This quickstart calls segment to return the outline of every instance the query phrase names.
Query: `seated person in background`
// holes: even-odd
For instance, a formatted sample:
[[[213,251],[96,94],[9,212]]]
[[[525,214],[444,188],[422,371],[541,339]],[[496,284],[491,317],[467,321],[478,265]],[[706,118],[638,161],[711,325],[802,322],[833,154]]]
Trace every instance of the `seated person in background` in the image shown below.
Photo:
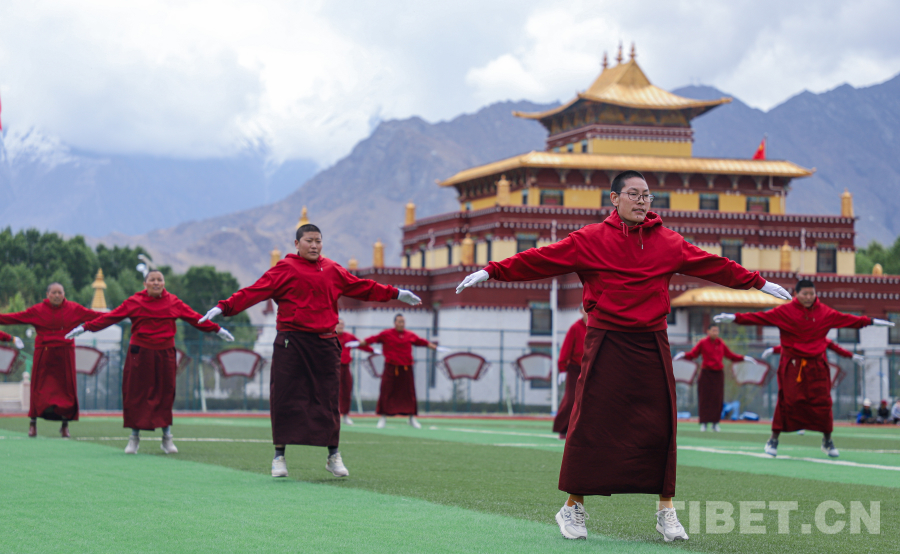
[[[871,407],[871,402],[867,397],[863,403],[863,407],[857,416],[857,424],[875,423],[875,421]]]
[[[890,421],[895,424],[900,424],[900,397],[895,402],[894,406],[892,408]]]
[[[888,422],[890,417],[890,412],[887,400],[882,400],[878,409],[876,419],[876,423],[882,424]]]

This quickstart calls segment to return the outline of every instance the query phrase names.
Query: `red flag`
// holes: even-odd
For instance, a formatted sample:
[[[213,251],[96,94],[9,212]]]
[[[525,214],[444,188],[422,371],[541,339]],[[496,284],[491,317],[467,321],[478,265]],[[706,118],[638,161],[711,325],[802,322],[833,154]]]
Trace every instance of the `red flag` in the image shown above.
[[[764,137],[752,158],[754,160],[766,160],[766,138]]]

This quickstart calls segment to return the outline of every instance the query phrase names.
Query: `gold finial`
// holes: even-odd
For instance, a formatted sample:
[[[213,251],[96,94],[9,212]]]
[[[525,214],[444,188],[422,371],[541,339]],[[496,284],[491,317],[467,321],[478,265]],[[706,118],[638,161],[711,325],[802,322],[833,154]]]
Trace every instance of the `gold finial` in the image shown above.
[[[91,286],[93,287],[94,293],[91,305],[91,309],[96,310],[107,310],[107,306],[104,292],[107,287],[105,283],[104,277],[102,269],[98,269],[95,279]]]
[[[506,206],[510,204],[510,182],[505,178],[505,173],[497,183],[496,204],[500,206]]]
[[[607,53],[605,50],[603,54],[602,65],[602,69],[605,71],[608,67],[608,58]]]
[[[350,258],[348,262],[348,269],[354,270],[358,269],[358,261],[354,258]]]
[[[295,227],[298,228],[309,223],[307,207],[303,205],[302,209],[298,224]]]
[[[630,55],[630,61],[634,61],[636,57],[636,52],[635,43],[633,42],[631,46]]]
[[[622,63],[624,58],[623,55],[623,46],[621,40],[620,42],[616,58],[617,63],[620,64]]]
[[[405,226],[409,226],[414,224],[416,219],[415,215],[416,207],[413,202],[409,202],[406,206],[405,221]]]
[[[879,263],[875,263],[872,270],[872,275],[875,276],[883,276],[883,266]]]
[[[270,251],[270,267],[274,267],[281,259],[281,251],[277,248]]]
[[[846,188],[844,192],[841,196],[841,216],[847,218],[854,218],[853,202],[852,195]]]
[[[461,244],[461,251],[460,253],[461,257],[460,261],[463,266],[471,266],[475,264],[474,240],[472,239],[470,234],[467,233]]]
[[[786,240],[781,248],[780,271],[791,272],[791,256],[792,250],[790,246]]]
[[[382,242],[378,239],[375,243],[373,247],[373,267],[378,268],[384,268],[384,246]]]

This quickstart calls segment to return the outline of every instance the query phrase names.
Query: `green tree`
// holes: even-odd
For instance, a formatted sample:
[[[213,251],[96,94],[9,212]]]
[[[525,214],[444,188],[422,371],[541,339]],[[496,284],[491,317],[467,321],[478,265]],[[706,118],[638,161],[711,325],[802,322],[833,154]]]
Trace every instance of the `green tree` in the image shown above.
[[[856,270],[857,274],[871,274],[873,268],[876,263],[881,264],[885,274],[896,275],[900,274],[900,237],[898,237],[893,244],[893,245],[887,248],[876,241],[872,241],[867,247],[858,249],[856,253]]]

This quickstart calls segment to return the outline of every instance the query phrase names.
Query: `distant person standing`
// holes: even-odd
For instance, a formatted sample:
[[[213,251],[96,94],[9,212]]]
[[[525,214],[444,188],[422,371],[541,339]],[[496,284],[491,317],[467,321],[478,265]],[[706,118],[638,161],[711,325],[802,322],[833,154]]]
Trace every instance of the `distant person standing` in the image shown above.
[[[167,454],[178,453],[171,430],[176,389],[177,368],[175,344],[176,320],[181,319],[202,331],[215,333],[228,342],[235,340],[228,331],[211,322],[198,324],[199,314],[173,294],[166,291],[164,274],[157,270],[150,270],[145,277],[144,289],[128,298],[115,309],[73,329],[65,338],[73,338],[86,331],[97,332],[127,318],[131,320],[131,337],[122,377],[124,427],[132,430],[124,453],[137,454],[140,442],[140,431],[162,429],[161,449]]]
[[[707,336],[698,342],[690,352],[679,352],[672,361],[683,359],[692,360],[703,357],[698,383],[698,407],[700,427],[701,432],[706,431],[708,423],[712,425],[715,432],[720,432],[719,424],[724,402],[724,368],[723,359],[727,358],[734,362],[746,361],[753,363],[758,363],[754,358],[733,353],[719,336],[719,328],[716,324],[708,327]]]
[[[558,372],[565,384],[565,390],[553,424],[553,432],[558,433],[560,439],[565,440],[568,429],[570,416],[574,402],[576,385],[580,374],[583,355],[585,338],[587,331],[587,321],[588,317],[582,305],[579,309],[581,316],[569,329],[561,347],[558,360]]]
[[[31,398],[28,415],[30,419],[28,437],[36,437],[36,425],[38,417],[48,420],[61,421],[60,434],[64,439],[70,436],[68,423],[79,419],[74,341],[65,337],[65,332],[75,326],[102,315],[102,313],[85,308],[77,303],[66,300],[64,287],[59,283],[50,283],[45,300],[21,312],[0,315],[0,325],[22,324],[34,326],[36,333],[30,390]]]
[[[394,320],[394,327],[383,331],[377,335],[369,337],[359,344],[363,347],[377,343],[382,345],[385,358],[384,371],[381,380],[380,393],[375,412],[381,416],[376,426],[378,428],[385,428],[387,416],[404,415],[409,417],[409,424],[416,428],[422,428],[416,418],[417,412],[417,401],[413,371],[414,367],[413,346],[420,346],[436,349],[437,345],[405,329],[405,317],[401,314],[396,314]]]
[[[352,355],[353,346],[348,345],[348,343],[358,343],[359,339],[352,334],[345,331],[345,323],[343,319],[339,319],[335,331],[342,348],[341,357],[340,389],[339,402],[339,411],[342,417],[342,423],[348,425],[353,425],[353,422],[349,415],[351,408],[353,381],[353,377],[349,367],[353,360]],[[368,352],[374,352],[369,346],[363,347],[355,346],[359,349]]]

